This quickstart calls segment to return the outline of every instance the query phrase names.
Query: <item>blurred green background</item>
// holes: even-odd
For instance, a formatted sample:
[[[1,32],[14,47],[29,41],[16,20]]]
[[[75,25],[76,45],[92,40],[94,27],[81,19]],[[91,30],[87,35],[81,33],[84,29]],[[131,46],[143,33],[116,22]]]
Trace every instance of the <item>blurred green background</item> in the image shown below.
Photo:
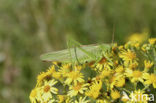
[[[136,33],[148,32],[148,37],[156,37],[156,0],[0,0],[0,103],[29,103],[29,94],[31,90],[36,84],[36,77],[38,73],[48,68],[49,64],[41,61],[39,56],[45,52],[58,50],[66,48],[66,42],[68,37],[73,38],[83,44],[90,44],[102,42],[107,43],[111,43],[113,31],[114,31],[114,41],[120,44],[124,43],[129,35]]]

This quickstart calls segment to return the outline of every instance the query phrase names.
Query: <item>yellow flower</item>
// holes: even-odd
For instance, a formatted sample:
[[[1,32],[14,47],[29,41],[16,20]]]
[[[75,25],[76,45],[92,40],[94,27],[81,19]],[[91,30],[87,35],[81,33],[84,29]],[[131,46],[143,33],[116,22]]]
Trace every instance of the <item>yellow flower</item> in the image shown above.
[[[146,52],[151,49],[151,48],[149,44],[145,44],[141,47],[142,51]]]
[[[82,98],[81,96],[77,102],[77,100],[73,103],[90,103],[90,100],[86,100],[86,97]]]
[[[61,79],[61,75],[60,72],[54,72],[52,76],[57,79]]]
[[[85,93],[87,97],[88,96],[89,96],[95,99],[99,96],[100,92],[100,90],[102,87],[102,81],[95,81],[89,88],[89,90]]]
[[[55,94],[57,94],[58,90],[57,88],[53,87],[57,82],[57,80],[56,82],[53,78],[52,80],[48,81],[49,82],[45,81],[44,86],[41,87],[42,98],[44,98],[44,101],[48,101],[51,97],[52,99],[52,93]]]
[[[69,90],[68,95],[72,97],[73,96],[75,96],[79,93],[83,94],[85,90],[89,89],[86,87],[90,85],[88,83],[86,84],[81,83],[77,83],[77,85],[71,86],[69,88],[70,92]]]
[[[37,93],[36,89],[35,89],[31,91],[30,95],[29,99],[30,98],[31,103],[38,103],[36,101]]]
[[[138,50],[140,47],[140,43],[136,42],[134,45],[134,48],[135,46]]]
[[[58,99],[59,99],[58,103],[62,103],[65,99],[66,95],[57,95]]]
[[[65,63],[67,64],[63,64],[62,67],[64,69],[70,69],[72,64],[70,63]]]
[[[65,83],[69,85],[70,84],[73,82],[75,86],[77,83],[78,82],[84,82],[83,75],[83,74],[78,71],[72,71],[68,73],[67,76],[67,80],[66,78]]]
[[[116,100],[116,99],[120,98],[120,95],[119,91],[115,90],[113,90],[112,89],[111,94],[112,99]]]
[[[154,63],[146,60],[144,61],[145,69],[150,69],[153,65]]]
[[[144,72],[143,77],[146,81],[145,80],[144,84],[149,84],[147,85],[153,84],[153,87],[156,88],[156,75],[152,73],[152,74],[145,73]]]
[[[118,87],[123,87],[125,84],[125,78],[123,77],[119,78],[118,78],[115,83],[115,86]]]
[[[147,39],[148,35],[148,33],[146,32],[142,32],[144,33],[134,33],[130,36],[128,38],[129,41],[137,41],[141,43]]]
[[[114,70],[118,73],[123,73],[124,69],[122,65],[120,65]]]
[[[40,73],[37,77],[37,85],[39,85],[39,87],[42,83],[44,79],[50,79],[51,78],[51,74],[48,72],[44,72]]]
[[[127,67],[128,68],[132,70],[135,70],[138,66],[138,62],[136,61],[134,62]]]
[[[109,76],[111,74],[111,70],[104,70],[100,73],[99,77],[102,79]]]
[[[156,43],[156,38],[151,38],[150,40],[149,38],[149,42],[152,46],[153,45]]]
[[[113,86],[119,87],[123,87],[125,84],[125,78],[123,74],[118,75],[114,74],[110,79],[109,81],[110,83],[110,88],[113,89],[115,87]]]
[[[47,70],[47,74],[48,73],[52,75],[55,71],[55,66],[53,65]]]
[[[55,68],[55,66],[53,64],[48,71],[47,69],[47,74],[48,74],[57,79],[60,79],[61,75],[61,73],[56,71]]]
[[[82,68],[82,66],[80,65],[76,65],[75,67],[75,71],[76,70],[80,71]]]
[[[130,63],[130,64],[134,63],[132,62],[136,60],[136,56],[135,52],[132,51],[128,49],[129,50],[125,51],[127,50],[121,51],[121,54],[119,54],[119,57],[123,59],[125,64],[126,64],[126,65]]]
[[[67,64],[63,64],[63,66],[58,70],[60,74],[64,77],[66,77],[68,73],[69,73],[71,68],[71,64],[69,63]]]
[[[124,46],[122,45],[118,47],[120,49],[118,50],[123,50],[124,48]]]
[[[40,93],[40,92],[39,88],[36,88],[32,90],[29,97],[31,102],[32,103],[37,103],[42,100],[41,99],[40,96],[41,98]]]
[[[143,75],[142,71],[136,70],[132,71],[134,70],[127,69],[126,72],[127,77],[129,77],[132,83],[137,82],[138,81],[143,82]]]
[[[106,59],[108,58],[103,57],[98,63],[96,66],[97,70],[101,71],[106,68],[109,69],[111,65],[112,67],[113,64]]]
[[[118,77],[114,75],[109,78],[109,82],[107,83],[110,83],[110,88],[113,89],[115,85],[117,78]]]
[[[134,47],[137,49],[141,48],[140,47],[140,43],[137,41],[130,41],[125,44],[125,48]]]

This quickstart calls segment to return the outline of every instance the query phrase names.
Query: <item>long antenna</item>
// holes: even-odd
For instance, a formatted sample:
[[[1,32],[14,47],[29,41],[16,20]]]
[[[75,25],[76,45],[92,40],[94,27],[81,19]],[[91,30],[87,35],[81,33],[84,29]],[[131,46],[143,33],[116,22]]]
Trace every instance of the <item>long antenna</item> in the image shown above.
[[[112,40],[112,45],[114,42],[115,30],[115,22],[113,25],[113,29]]]

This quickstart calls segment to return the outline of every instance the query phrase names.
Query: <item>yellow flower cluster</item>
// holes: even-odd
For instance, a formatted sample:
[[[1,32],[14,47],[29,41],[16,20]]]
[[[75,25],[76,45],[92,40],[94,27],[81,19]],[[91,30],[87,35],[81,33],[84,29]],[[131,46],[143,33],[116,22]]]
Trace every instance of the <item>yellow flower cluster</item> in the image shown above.
[[[37,83],[35,88],[31,91],[30,95],[30,99],[31,103],[147,103],[152,100],[151,94],[156,94],[156,38],[152,38],[147,42],[143,43],[143,44],[137,41],[131,41],[123,45],[118,46],[113,44],[110,51],[105,51],[104,55],[101,52],[101,58],[97,61],[90,61],[82,64],[78,63],[71,63],[53,62],[51,67],[45,72],[40,73],[37,78]]]

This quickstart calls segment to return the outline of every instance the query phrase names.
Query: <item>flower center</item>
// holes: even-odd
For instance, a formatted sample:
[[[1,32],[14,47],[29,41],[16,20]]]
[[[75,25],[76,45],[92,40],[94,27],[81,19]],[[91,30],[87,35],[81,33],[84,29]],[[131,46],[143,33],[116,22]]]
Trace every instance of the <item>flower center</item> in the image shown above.
[[[78,84],[72,88],[76,91],[80,90],[82,85],[80,84]]]
[[[78,78],[79,76],[79,72],[71,72],[71,78],[74,80]]]
[[[44,92],[48,92],[50,90],[50,86],[49,85],[45,85],[47,86],[44,86]]]
[[[134,71],[133,74],[134,77],[138,78],[142,76],[142,72],[138,71]]]
[[[136,58],[136,54],[132,52],[128,52],[127,55],[128,58],[132,60],[135,58]]]
[[[104,56],[100,61],[99,63],[102,64],[104,64],[107,60]]]

